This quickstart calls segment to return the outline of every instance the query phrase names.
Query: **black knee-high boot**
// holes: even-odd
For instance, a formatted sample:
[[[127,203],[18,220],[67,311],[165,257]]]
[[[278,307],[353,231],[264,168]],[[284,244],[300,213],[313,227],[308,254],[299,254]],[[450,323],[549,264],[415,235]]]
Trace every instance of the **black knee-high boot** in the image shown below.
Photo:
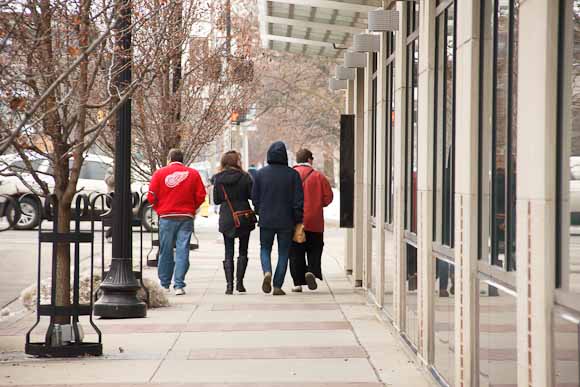
[[[227,284],[225,294],[229,294],[229,295],[233,294],[233,286],[234,268],[234,264],[233,259],[231,260],[224,260],[223,263],[224,271]]]
[[[236,282],[236,290],[239,292],[246,292],[246,290],[243,284],[243,281],[245,274],[248,262],[248,258],[246,257],[238,257],[237,261]]]

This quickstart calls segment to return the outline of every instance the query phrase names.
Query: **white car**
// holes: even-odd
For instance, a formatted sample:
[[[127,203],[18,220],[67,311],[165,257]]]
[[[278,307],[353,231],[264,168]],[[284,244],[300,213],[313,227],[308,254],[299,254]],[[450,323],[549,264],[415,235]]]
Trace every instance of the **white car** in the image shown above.
[[[15,229],[33,229],[39,224],[41,212],[33,198],[21,197],[31,192],[30,187],[40,191],[38,185],[31,174],[27,172],[24,161],[17,155],[13,154],[0,157],[0,174],[5,174],[15,173],[21,176],[0,176],[0,194],[7,195],[20,200],[21,206],[21,215]],[[107,186],[104,180],[107,171],[113,164],[113,159],[95,154],[86,154],[77,185],[77,190],[83,194],[107,193]],[[45,181],[51,191],[54,187],[54,181],[48,159],[35,155],[30,155],[31,164],[41,180]],[[146,212],[142,218],[143,226],[148,230],[155,227],[156,217],[153,211],[148,210],[146,203],[142,203],[137,211]],[[132,191],[141,193],[147,190],[147,184],[137,182],[132,184]]]

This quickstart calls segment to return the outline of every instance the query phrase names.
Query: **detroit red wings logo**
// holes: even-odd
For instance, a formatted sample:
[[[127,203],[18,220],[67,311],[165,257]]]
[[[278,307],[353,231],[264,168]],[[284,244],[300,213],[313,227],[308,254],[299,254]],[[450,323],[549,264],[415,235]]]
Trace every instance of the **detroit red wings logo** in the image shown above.
[[[185,180],[186,180],[189,175],[189,171],[177,171],[165,177],[165,185],[169,188],[174,188],[179,185],[179,184]]]

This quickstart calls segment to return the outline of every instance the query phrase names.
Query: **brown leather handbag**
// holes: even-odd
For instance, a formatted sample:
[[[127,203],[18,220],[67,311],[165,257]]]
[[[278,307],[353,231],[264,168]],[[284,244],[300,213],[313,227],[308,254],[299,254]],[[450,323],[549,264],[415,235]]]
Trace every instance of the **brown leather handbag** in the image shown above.
[[[227,193],[224,186],[222,184],[222,191],[223,193],[233,218],[235,228],[238,229],[243,226],[248,228],[252,230],[257,222],[257,218],[255,212],[251,209],[249,210],[235,211]]]

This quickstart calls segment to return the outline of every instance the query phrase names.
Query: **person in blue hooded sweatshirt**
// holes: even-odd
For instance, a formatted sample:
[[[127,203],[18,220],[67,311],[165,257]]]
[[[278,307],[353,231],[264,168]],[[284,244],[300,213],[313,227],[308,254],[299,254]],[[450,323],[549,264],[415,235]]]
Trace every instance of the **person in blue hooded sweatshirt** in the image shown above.
[[[267,155],[268,165],[257,171],[252,192],[252,200],[255,210],[259,217],[260,237],[261,250],[260,255],[262,268],[264,275],[262,286],[263,292],[269,294],[272,290],[272,275],[271,254],[274,238],[277,237],[278,247],[278,260],[273,279],[273,295],[284,295],[285,293],[282,289],[288,265],[289,253],[295,226],[303,222],[303,214],[304,196],[300,176],[297,171],[289,167],[286,147],[283,142],[277,141],[270,146]]]

